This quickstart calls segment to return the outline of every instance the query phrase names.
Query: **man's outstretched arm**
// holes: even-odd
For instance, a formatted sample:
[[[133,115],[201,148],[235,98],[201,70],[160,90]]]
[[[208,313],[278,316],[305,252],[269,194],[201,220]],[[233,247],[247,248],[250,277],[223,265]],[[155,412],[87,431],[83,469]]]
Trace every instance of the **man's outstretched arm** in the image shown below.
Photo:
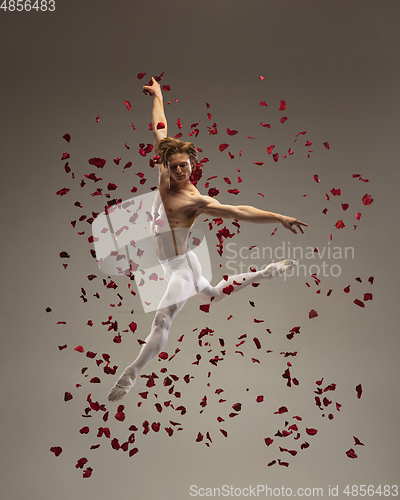
[[[167,137],[167,122],[164,110],[163,99],[161,88],[158,82],[152,77],[152,86],[143,86],[144,89],[150,92],[153,96],[152,124],[154,137],[154,141],[155,153],[158,153],[158,146],[161,139]],[[161,127],[164,125],[164,128]]]
[[[215,217],[229,218],[256,223],[280,223],[287,229],[297,235],[296,227],[304,234],[303,226],[308,226],[308,224],[301,222],[295,218],[261,210],[251,206],[247,206],[243,205],[239,206],[227,205],[220,204],[216,199],[208,196],[202,196],[198,204],[198,213],[205,214]]]

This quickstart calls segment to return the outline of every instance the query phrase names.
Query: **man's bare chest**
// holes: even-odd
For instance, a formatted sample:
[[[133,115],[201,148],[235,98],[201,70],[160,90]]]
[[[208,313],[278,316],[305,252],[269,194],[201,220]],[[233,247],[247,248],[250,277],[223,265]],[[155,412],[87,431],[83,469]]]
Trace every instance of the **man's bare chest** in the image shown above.
[[[185,227],[190,226],[193,224],[196,218],[197,209],[196,198],[196,193],[191,191],[186,192],[161,192],[161,196],[164,209],[170,224],[173,223],[174,227],[177,224]]]

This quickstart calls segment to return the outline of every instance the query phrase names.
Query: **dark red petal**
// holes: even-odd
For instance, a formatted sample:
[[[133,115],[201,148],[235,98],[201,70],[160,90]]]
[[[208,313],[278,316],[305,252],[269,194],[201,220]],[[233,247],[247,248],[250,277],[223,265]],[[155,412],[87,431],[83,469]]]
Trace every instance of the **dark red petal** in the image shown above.
[[[146,74],[147,73],[138,73],[137,77],[138,79],[142,79]]]
[[[279,109],[280,111],[285,110],[286,110],[286,101],[282,100],[281,100]]]
[[[52,447],[51,446],[50,451],[54,453],[57,458],[62,452],[62,448],[59,446],[54,446],[56,447]]]
[[[267,103],[265,101],[261,101],[260,104],[260,106],[267,106]]]
[[[364,293],[364,301],[371,300],[372,300],[372,293]]]
[[[324,142],[323,144],[325,147],[325,148],[329,150],[330,148],[330,146],[328,142]]]
[[[235,130],[230,130],[228,127],[227,131],[228,135],[232,136],[237,134],[238,132]]]
[[[312,436],[316,435],[318,431],[316,429],[310,428],[306,428],[306,433],[311,436]]]
[[[314,318],[318,316],[318,312],[317,314],[316,310],[312,309],[309,313],[309,317],[310,319]]]
[[[264,440],[266,445],[269,446],[272,444],[274,440],[268,437],[269,438],[265,438]]]
[[[74,398],[73,397],[71,393],[69,392],[65,392],[64,399],[65,403],[66,402],[70,400]]]
[[[338,220],[335,225],[336,227],[336,228],[340,229],[345,227],[345,225],[342,220]]]
[[[361,442],[357,437],[353,436],[353,437],[355,441],[355,445],[360,445],[365,446],[364,443]]]
[[[287,407],[283,406],[282,406],[278,409],[279,410],[273,413],[276,414],[282,414],[288,412],[288,411]]]
[[[120,446],[119,442],[117,438],[113,438],[111,442],[111,445],[113,449],[117,450],[121,447]]]
[[[227,431],[226,431],[222,429],[220,429],[220,431],[226,438],[228,435]]]
[[[259,349],[261,348],[261,344],[258,338],[254,337],[253,340],[258,350]]]
[[[68,188],[63,188],[55,193],[58,194],[56,195],[62,196],[68,193],[71,190]]]
[[[362,197],[362,201],[364,205],[370,205],[374,200],[370,195],[366,194]]]
[[[204,435],[199,432],[198,433],[197,437],[195,441],[198,442],[199,442],[203,441]]]
[[[93,470],[91,467],[89,467],[83,471],[83,478],[87,478],[91,477]]]
[[[89,432],[89,428],[90,427],[86,426],[82,428],[78,431],[82,434],[88,434]]]
[[[354,449],[351,449],[347,451],[346,454],[349,458],[358,458],[357,454],[355,453]]]
[[[83,467],[88,461],[88,459],[84,457],[78,460],[76,466],[74,467],[79,468],[83,468]]]
[[[360,399],[362,394],[362,388],[361,384],[360,384],[356,386],[357,398]]]
[[[221,152],[225,150],[225,149],[229,147],[229,144],[225,143],[223,143],[219,145],[219,149]]]
[[[357,299],[356,300],[355,298],[354,303],[357,305],[363,308],[365,307],[365,305],[361,300]]]
[[[151,425],[152,430],[155,432],[159,432],[160,428],[160,423],[158,422],[153,422]]]
[[[320,183],[320,180],[318,175],[315,175],[313,176],[315,181],[318,183]]]
[[[256,402],[259,403],[264,401],[264,397],[263,395],[259,395],[258,397],[257,395]]]

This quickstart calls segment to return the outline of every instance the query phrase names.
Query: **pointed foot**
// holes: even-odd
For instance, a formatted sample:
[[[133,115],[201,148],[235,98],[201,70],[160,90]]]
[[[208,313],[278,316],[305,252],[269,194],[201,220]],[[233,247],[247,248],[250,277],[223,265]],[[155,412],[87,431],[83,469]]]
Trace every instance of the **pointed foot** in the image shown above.
[[[108,400],[112,402],[118,401],[124,397],[131,389],[137,380],[132,378],[124,372],[114,386],[113,386],[108,395]],[[125,382],[128,381],[128,384],[124,383],[121,382]]]

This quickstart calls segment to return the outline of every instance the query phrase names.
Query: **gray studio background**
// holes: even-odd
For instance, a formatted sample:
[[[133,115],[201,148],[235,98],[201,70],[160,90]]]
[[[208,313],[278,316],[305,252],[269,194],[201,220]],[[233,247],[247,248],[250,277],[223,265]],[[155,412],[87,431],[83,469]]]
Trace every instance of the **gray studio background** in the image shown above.
[[[145,498],[151,500],[190,499],[190,486],[243,488],[250,485],[293,488],[322,487],[327,497],[329,486],[339,485],[339,498],[347,485],[398,485],[398,246],[397,228],[399,77],[398,1],[235,0],[157,2],[56,0],[56,12],[0,12],[1,72],[1,497],[7,500]],[[241,224],[240,233],[225,241],[221,258],[215,249],[217,227],[209,231],[207,222],[196,223],[206,233],[213,267],[213,284],[232,271],[227,267],[229,241],[238,249],[252,246],[354,247],[354,259],[327,260],[329,265],[340,263],[342,274],[322,277],[318,287],[310,276],[276,280],[231,297],[206,314],[199,310],[199,302],[192,298],[174,321],[166,351],[182,350],[170,363],[151,362],[144,374],[158,373],[157,388],[150,389],[145,401],[137,393],[147,390],[143,378],[121,403],[125,405],[125,422],[115,420],[116,405],[107,404],[110,420],[102,422],[102,412],[83,418],[87,394],[102,404],[116,378],[103,373],[101,365],[74,350],[75,346],[110,356],[119,371],[139,353],[137,339],[145,339],[153,314],[143,314],[138,298],[128,293],[127,282],[119,278],[117,291],[106,290],[86,238],[91,234],[89,224],[80,221],[74,230],[69,221],[104,210],[105,196],[89,196],[99,186],[106,192],[108,181],[117,183],[116,197],[130,199],[133,185],[144,191],[157,183],[155,172],[137,152],[139,143],[150,143],[151,98],[140,91],[151,76],[165,72],[161,83],[172,90],[164,94],[170,136],[178,133],[177,119],[181,118],[186,138],[191,124],[200,121],[198,138],[192,139],[208,159],[198,188],[206,194],[205,179],[215,175],[209,187],[218,187],[220,203],[251,204],[263,209],[297,217],[310,225],[305,235],[294,235],[280,227]],[[107,437],[97,438],[97,428],[107,425],[122,444],[129,435],[128,426],[134,424],[138,451],[133,457],[112,448]],[[335,382],[337,391],[325,393],[334,403],[323,413],[315,405],[315,382],[323,377],[322,387]],[[135,333],[122,333],[121,345],[103,324],[111,314],[118,321],[121,333],[132,320],[139,326]],[[180,378],[174,387],[183,394],[179,400],[162,385],[162,365]],[[300,439],[273,437],[299,414]],[[166,408],[159,414],[153,404],[169,399],[188,408],[187,415]],[[203,327],[215,330],[208,338],[212,352],[200,347],[196,338]],[[217,339],[224,338],[227,355],[216,367],[207,361],[221,350]],[[142,421],[161,422],[161,431],[143,435]],[[301,384],[288,388],[282,374],[291,361],[291,373]],[[90,479],[74,466],[84,456],[93,470]],[[106,167],[102,170],[88,164],[89,157],[107,158]],[[170,437],[164,430],[172,419],[183,426]],[[70,153],[69,164],[76,178],[65,172],[61,154]],[[86,187],[78,185],[92,171],[104,179],[98,183],[86,179]],[[281,156],[277,163],[265,148],[273,144]],[[363,310],[352,302],[372,292]],[[285,336],[295,325],[302,331],[290,341]],[[219,135],[209,136],[207,128],[216,121]],[[242,410],[229,419],[233,404],[242,403]],[[341,196],[324,197],[332,188],[341,188]],[[144,171],[147,181],[142,187],[135,173]],[[375,199],[369,207],[360,198],[367,193]],[[291,465],[266,467],[279,458]],[[225,141],[234,159],[217,147]],[[65,197],[55,193],[64,186],[72,190]],[[279,451],[279,447],[298,450],[297,456]],[[238,348],[238,337],[247,333],[247,342]],[[205,394],[209,403],[202,414],[200,403]],[[344,453],[351,448],[359,455],[353,460]],[[278,111],[281,98],[287,102],[287,111]],[[318,429],[318,435],[308,436],[305,427]],[[189,373],[195,377],[187,386],[182,377]],[[51,447],[62,446],[59,457],[50,452]],[[347,227],[337,230],[334,225],[341,218]],[[362,384],[363,393],[359,400],[354,387]],[[274,414],[283,405],[288,407],[288,414]],[[81,287],[86,288],[88,302],[81,300]],[[317,309],[318,317],[309,320],[308,311]],[[99,376],[101,384],[89,384],[89,378]],[[64,402],[64,392],[72,392],[73,400]],[[352,177],[356,173],[369,180],[368,184]],[[226,193],[228,188],[239,188],[240,195]],[[252,339],[260,338],[262,349],[258,351]],[[84,425],[91,431],[86,436],[78,432]],[[275,443],[267,447],[263,438],[272,437]],[[205,446],[207,430],[212,438],[210,447]],[[310,447],[300,451],[300,443],[308,440]],[[236,136],[227,136],[226,128],[238,131]],[[291,146],[295,155],[281,158]],[[122,174],[125,162],[132,161],[133,165]],[[198,366],[192,364],[199,352],[202,358]],[[71,256],[68,260],[58,256],[66,250]],[[231,232],[237,232],[229,220],[225,224]],[[298,352],[287,359],[280,352]],[[123,296],[123,306],[111,308]],[[354,435],[366,446],[354,445]],[[264,402],[256,403],[255,398],[264,394]],[[333,407],[336,401],[342,404],[340,412]],[[298,131],[308,131],[293,142]],[[71,144],[62,138],[71,133]],[[204,442],[195,441],[199,431]],[[112,160],[121,157],[119,168]]]

